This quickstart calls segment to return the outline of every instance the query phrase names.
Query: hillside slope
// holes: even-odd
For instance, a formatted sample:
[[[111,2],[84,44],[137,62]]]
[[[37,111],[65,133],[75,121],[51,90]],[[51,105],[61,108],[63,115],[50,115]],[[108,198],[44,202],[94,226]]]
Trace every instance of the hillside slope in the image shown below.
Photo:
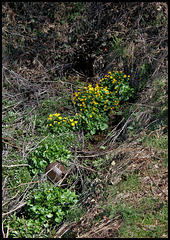
[[[161,2],[128,2],[124,3],[112,2],[3,2],[2,7],[2,197],[3,237],[35,238],[70,237],[117,237],[122,238],[145,237],[168,238],[168,232],[168,83],[168,32],[167,28],[168,8],[167,3]],[[59,186],[42,178],[46,165],[57,160],[67,168],[67,188],[63,189]],[[85,99],[92,96],[92,90],[95,98],[86,105]],[[114,87],[113,91],[109,94],[108,88]],[[78,101],[78,92],[82,97]],[[92,110],[86,114],[86,108]]]

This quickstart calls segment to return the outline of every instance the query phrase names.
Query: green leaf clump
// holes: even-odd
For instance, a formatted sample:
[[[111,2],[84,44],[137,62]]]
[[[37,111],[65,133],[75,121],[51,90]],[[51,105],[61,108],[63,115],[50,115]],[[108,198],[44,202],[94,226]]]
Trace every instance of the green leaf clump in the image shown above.
[[[78,202],[78,197],[73,190],[73,193],[68,189],[63,189],[56,187],[42,186],[41,190],[33,192],[33,197],[27,201],[27,205],[24,209],[24,215],[18,217],[15,212],[15,214],[8,217],[10,230],[9,237],[15,238],[17,237],[21,238],[30,237],[30,238],[35,237],[39,237],[40,232],[42,231],[42,226],[46,230],[44,234],[47,237],[50,231],[50,229],[53,225],[57,225],[61,223],[65,218],[66,214],[70,214],[71,210],[71,206],[72,206]]]

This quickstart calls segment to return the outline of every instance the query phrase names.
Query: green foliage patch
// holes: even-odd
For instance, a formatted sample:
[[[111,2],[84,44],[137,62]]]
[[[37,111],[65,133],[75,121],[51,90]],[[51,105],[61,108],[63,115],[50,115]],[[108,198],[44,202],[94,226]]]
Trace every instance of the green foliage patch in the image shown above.
[[[38,237],[43,228],[47,230],[43,234],[44,237],[47,237],[50,232],[50,228],[55,225],[61,223],[65,217],[65,215],[71,213],[70,207],[78,202],[78,196],[73,192],[68,189],[62,189],[59,187],[51,187],[43,185],[38,191],[35,190],[32,195],[32,198],[27,201],[27,205],[24,209],[24,214],[21,216],[16,216],[16,214],[13,215],[9,217],[8,216],[10,231],[9,237],[13,238],[20,237],[18,238],[33,237]]]
[[[53,223],[59,224],[63,219],[66,213],[68,213],[70,206],[76,203],[77,203],[78,200],[76,195],[75,192],[72,192],[68,189],[62,189],[59,187],[49,187],[42,189],[39,191],[34,192],[33,196],[34,197],[27,201],[27,206],[25,210],[29,215],[30,218],[36,219],[40,220],[41,223],[46,224],[46,223],[51,224],[55,224]]]
[[[71,156],[71,151],[63,144],[62,139],[57,138],[55,135],[51,135],[47,138],[49,139],[44,140],[40,146],[33,152],[31,154],[29,158],[29,167],[30,171],[34,174],[39,173],[43,173],[45,168],[48,164],[56,161],[56,159],[61,160],[61,161],[66,163],[66,165],[68,164],[69,160],[68,160]]]

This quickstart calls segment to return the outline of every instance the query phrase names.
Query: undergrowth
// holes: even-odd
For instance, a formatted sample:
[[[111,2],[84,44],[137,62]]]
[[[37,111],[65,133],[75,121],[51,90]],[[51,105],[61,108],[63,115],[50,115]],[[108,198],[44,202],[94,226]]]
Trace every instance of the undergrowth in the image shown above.
[[[167,63],[167,3],[79,3],[47,3],[9,3],[5,2],[2,6],[3,25],[2,34],[3,51],[2,94],[2,201],[2,225],[3,237],[19,238],[28,237],[130,237],[167,237],[167,179],[168,153],[167,148],[168,138]],[[57,160],[66,167],[68,173],[67,188],[63,189],[42,177],[46,166]],[[125,14],[124,9],[130,9]]]

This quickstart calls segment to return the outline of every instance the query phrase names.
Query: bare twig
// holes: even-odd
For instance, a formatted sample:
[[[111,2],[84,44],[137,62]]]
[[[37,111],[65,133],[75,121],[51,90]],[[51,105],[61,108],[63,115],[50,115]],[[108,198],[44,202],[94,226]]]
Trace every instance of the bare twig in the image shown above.
[[[24,202],[22,203],[18,206],[10,211],[6,213],[3,213],[2,216],[3,217],[12,213],[16,211],[27,204],[27,202]]]
[[[3,223],[2,221],[2,230],[3,238],[8,238],[9,232],[9,223],[7,226],[7,231],[5,235]]]
[[[3,203],[2,206],[3,206],[9,203],[10,201],[11,203],[11,200],[15,199],[20,192],[22,190],[18,190],[16,194],[12,197],[10,198],[8,202]]]
[[[2,165],[2,167],[8,167],[6,168],[16,167],[20,167],[29,166],[29,164],[19,164],[15,165],[8,165],[10,166],[6,165]]]

